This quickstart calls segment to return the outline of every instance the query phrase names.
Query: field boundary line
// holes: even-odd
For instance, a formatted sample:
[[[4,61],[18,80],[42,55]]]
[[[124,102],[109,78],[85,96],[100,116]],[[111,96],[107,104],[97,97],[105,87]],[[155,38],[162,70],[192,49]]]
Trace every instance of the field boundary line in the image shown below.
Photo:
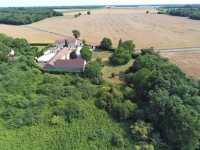
[[[164,49],[154,50],[154,51],[159,53],[172,52],[176,52],[189,51],[200,51],[200,47],[192,47],[188,48],[178,48],[168,49]],[[141,52],[141,50],[135,50],[135,52]]]

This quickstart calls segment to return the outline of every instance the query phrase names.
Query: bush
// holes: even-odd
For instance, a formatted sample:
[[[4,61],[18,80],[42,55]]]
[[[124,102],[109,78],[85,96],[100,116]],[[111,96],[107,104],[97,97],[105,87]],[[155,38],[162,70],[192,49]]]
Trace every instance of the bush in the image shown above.
[[[112,43],[111,39],[104,37],[100,44],[100,48],[108,50],[112,48]]]
[[[110,57],[109,58],[110,62],[115,65],[123,65],[127,64],[130,60],[131,59],[131,55],[128,50],[127,52],[124,48],[120,47],[121,48],[117,48],[114,52],[114,54]]]
[[[123,136],[122,135],[117,133],[118,134],[115,133],[112,138],[112,145],[118,147],[124,147],[125,145],[125,141],[124,143]]]
[[[80,119],[84,117],[83,112],[83,111],[79,105],[78,103],[74,102],[72,103],[67,105],[67,107],[65,111],[66,118],[65,116],[66,120],[66,121],[71,122],[72,122],[73,119]]]
[[[111,73],[111,77],[113,78],[117,75],[114,73],[115,72]]]
[[[138,59],[136,58],[140,56],[140,54],[138,53],[133,53],[132,56],[133,59]]]
[[[165,13],[160,11],[158,12],[156,13],[158,14],[163,14]]]
[[[52,43],[30,43],[30,46],[47,46],[51,44]]]

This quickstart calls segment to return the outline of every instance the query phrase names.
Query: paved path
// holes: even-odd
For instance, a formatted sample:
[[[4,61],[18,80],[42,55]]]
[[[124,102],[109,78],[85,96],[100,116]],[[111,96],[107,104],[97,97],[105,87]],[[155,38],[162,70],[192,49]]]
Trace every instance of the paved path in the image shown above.
[[[78,56],[78,59],[82,59],[80,52],[80,51],[82,48],[83,47],[78,47],[76,52]]]
[[[165,49],[155,50],[155,52],[161,52],[159,53],[170,52],[175,52],[188,51],[200,51],[200,47],[198,48],[199,47],[195,48],[184,48],[170,49]],[[141,50],[137,50],[134,52],[141,52]]]

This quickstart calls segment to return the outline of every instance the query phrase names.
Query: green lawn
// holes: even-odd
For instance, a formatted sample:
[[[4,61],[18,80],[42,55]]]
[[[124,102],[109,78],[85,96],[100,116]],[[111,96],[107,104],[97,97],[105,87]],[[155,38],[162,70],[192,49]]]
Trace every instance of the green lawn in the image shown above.
[[[44,46],[35,46],[38,47],[38,51],[40,51],[44,48],[46,47]]]
[[[104,79],[110,82],[121,83],[123,83],[123,79],[119,79],[119,77],[111,78],[111,73],[119,74],[120,71],[124,71],[123,72],[127,70],[133,63],[134,60],[132,58],[128,64],[119,66],[114,66],[108,61],[110,60],[105,61],[104,64],[105,65],[102,70],[103,76]]]
[[[95,60],[97,57],[102,58],[103,64],[105,65],[102,69],[103,77],[104,79],[110,82],[120,83],[124,83],[117,78],[119,77],[111,78],[111,73],[119,74],[120,71],[125,71],[132,65],[134,60],[132,59],[128,64],[119,66],[114,66],[110,63],[109,58],[112,54],[113,53],[109,51],[99,50],[94,50],[93,52],[93,56],[92,60]]]
[[[102,58],[107,58],[111,56],[112,54],[112,52],[104,50],[101,50],[97,49],[99,50],[95,50],[94,49],[93,54],[92,60],[95,60],[97,58],[101,58],[104,59]]]

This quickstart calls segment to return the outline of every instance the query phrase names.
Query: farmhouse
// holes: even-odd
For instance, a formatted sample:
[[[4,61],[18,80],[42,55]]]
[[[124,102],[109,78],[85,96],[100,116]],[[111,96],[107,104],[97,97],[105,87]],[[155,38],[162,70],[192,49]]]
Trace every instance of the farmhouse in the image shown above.
[[[55,41],[56,47],[59,48],[63,48],[65,45],[65,39],[63,38],[57,38]]]
[[[81,41],[76,39],[77,38],[58,38],[55,40],[55,44],[57,48],[61,48],[65,47],[65,40],[67,43],[69,48],[76,48],[76,46],[82,46],[82,42]]]
[[[76,48],[76,47],[78,43],[77,39],[75,38],[67,38],[66,40],[68,44],[68,47],[71,48]]]
[[[45,67],[46,68],[52,70],[52,69],[63,70],[83,70],[85,66],[86,62],[85,60],[80,59],[76,59],[70,60],[70,57],[71,49],[70,49],[66,47],[63,48],[53,57],[48,61]]]

